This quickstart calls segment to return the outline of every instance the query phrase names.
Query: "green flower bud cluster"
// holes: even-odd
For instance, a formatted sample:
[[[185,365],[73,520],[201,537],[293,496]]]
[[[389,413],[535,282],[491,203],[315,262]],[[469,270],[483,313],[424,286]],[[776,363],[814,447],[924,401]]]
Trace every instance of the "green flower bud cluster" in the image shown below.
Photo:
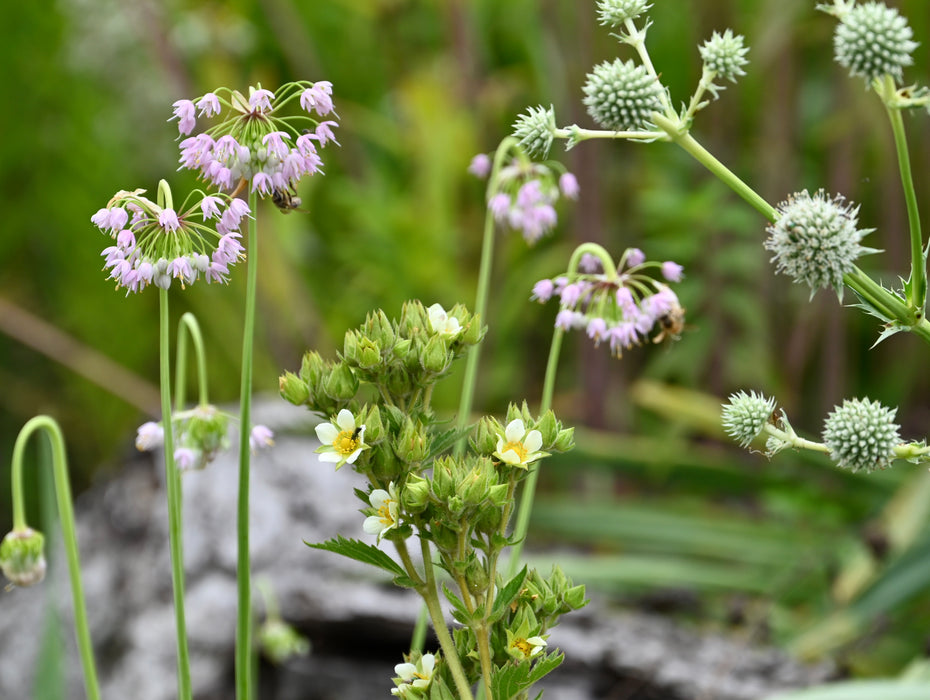
[[[299,374],[287,372],[279,378],[279,387],[281,395],[293,405],[306,405],[311,409],[325,415],[334,414],[346,406],[358,391],[359,383],[353,372],[342,362],[325,361],[316,351],[309,351],[303,357]]]
[[[519,115],[512,128],[512,133],[519,141],[519,145],[531,156],[544,159],[548,158],[556,130],[555,114],[552,106],[545,110],[541,105],[535,108],[529,107],[526,114]]]
[[[205,468],[216,456],[222,450],[229,446],[228,431],[230,415],[211,405],[201,405],[187,411],[175,413],[172,417],[176,439],[176,448],[187,448],[193,457],[193,462],[186,468],[198,470]]]
[[[583,88],[585,96],[583,102],[592,118],[603,128],[616,131],[648,129],[652,113],[662,110],[662,96],[665,89],[654,76],[650,75],[644,66],[635,64],[632,60],[624,62],[619,59],[613,61],[601,63],[587,76],[587,81]]]
[[[574,428],[564,428],[562,424],[550,409],[537,418],[531,414],[525,400],[522,405],[510,404],[507,411],[505,423],[509,423],[514,420],[522,420],[527,431],[538,430],[542,438],[542,450],[549,453],[570,451],[574,446]],[[498,441],[505,432],[505,425],[496,418],[485,415],[476,425],[470,440],[471,447],[477,454],[492,455],[497,449]]]
[[[39,583],[43,580],[46,572],[46,561],[44,555],[44,537],[41,533],[30,528],[26,528],[9,532],[0,543],[0,570],[7,579],[16,586],[25,587]]]
[[[805,190],[790,197],[778,205],[775,222],[767,228],[769,237],[763,246],[773,253],[772,261],[776,263],[777,271],[789,275],[798,283],[804,283],[811,287],[811,297],[820,288],[833,288],[841,298],[843,290],[843,276],[855,270],[855,260],[861,256],[878,251],[862,246],[859,241],[873,229],[857,229],[858,208],[845,203],[843,195],[830,198],[821,189],[812,196]]]
[[[715,31],[710,39],[705,42],[699,49],[706,70],[713,72],[717,76],[735,82],[738,76],[746,75],[742,68],[748,62],[745,56],[749,49],[744,46],[744,38],[740,35],[735,35],[728,28],[722,35]]]
[[[842,406],[836,408],[826,418],[823,436],[824,442],[830,450],[831,457],[839,466],[856,472],[862,470],[869,472],[889,467],[894,458],[894,448],[900,443],[899,426],[894,422],[896,409],[887,408],[878,402],[867,399],[852,399],[843,401]]]
[[[890,74],[898,83],[903,80],[903,67],[913,64],[912,54],[918,44],[912,40],[913,33],[906,20],[897,10],[879,2],[867,2],[861,5],[843,6],[837,14],[840,20],[834,36],[835,59],[848,70],[852,76],[861,76],[869,83]]]
[[[770,422],[776,406],[775,400],[753,392],[746,394],[743,390],[729,396],[729,403],[724,406],[722,412],[722,424],[727,434],[745,448],[749,446],[755,438],[761,434],[765,427]]]

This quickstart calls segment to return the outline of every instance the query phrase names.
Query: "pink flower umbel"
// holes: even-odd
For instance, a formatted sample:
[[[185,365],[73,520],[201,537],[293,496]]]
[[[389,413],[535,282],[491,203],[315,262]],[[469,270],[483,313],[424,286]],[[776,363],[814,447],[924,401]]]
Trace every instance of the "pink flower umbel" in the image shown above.
[[[642,251],[635,248],[627,249],[616,266],[606,255],[606,251],[593,244],[584,244],[573,257],[573,268],[567,274],[554,279],[537,282],[533,289],[532,299],[544,302],[553,296],[559,297],[560,307],[554,326],[564,331],[584,329],[597,346],[606,341],[613,356],[620,357],[623,351],[650,339],[655,343],[667,339],[677,340],[684,327],[684,312],[674,291],[668,285],[648,273],[657,269],[662,278],[671,282],[679,282],[683,277],[683,267],[671,261],[661,263],[647,260]]]
[[[199,117],[215,118],[220,121],[202,133],[182,139],[180,159],[182,167],[198,171],[201,178],[224,191],[238,191],[245,188],[262,196],[280,197],[292,192],[302,177],[321,173],[322,163],[316,149],[331,141],[338,144],[332,130],[339,124],[331,119],[322,122],[316,117],[333,116],[332,85],[327,81],[310,82],[300,81],[286,84],[274,92],[260,87],[251,87],[248,97],[237,91],[220,88],[194,100],[180,100],[174,104],[181,135],[191,134],[196,124],[194,109],[199,108]]]
[[[139,292],[151,284],[167,289],[175,279],[184,287],[203,277],[209,282],[226,282],[230,266],[242,258],[242,247],[238,243],[240,222],[249,214],[249,207],[240,200],[231,200],[225,195],[204,196],[199,190],[190,194],[178,210],[157,204],[144,196],[144,190],[119,191],[106,206],[91,217],[91,221],[106,234],[115,240],[115,244],[105,249],[102,254],[105,258],[104,269],[110,271],[109,276],[129,292]]]

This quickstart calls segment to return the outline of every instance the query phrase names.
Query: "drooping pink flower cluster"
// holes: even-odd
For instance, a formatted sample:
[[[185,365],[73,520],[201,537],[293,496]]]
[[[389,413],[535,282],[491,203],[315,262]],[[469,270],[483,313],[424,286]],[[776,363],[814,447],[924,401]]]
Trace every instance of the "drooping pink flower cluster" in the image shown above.
[[[571,199],[577,199],[579,192],[577,179],[569,171],[558,175],[549,165],[532,162],[522,151],[517,151],[511,161],[505,165],[494,175],[488,189],[488,208],[497,223],[521,232],[527,242],[532,245],[555,227],[557,220],[555,205],[561,196]],[[491,174],[492,162],[488,154],[478,154],[473,159],[467,171],[478,177],[484,178]]]
[[[322,172],[322,161],[317,149],[331,141],[338,144],[332,129],[338,125],[334,120],[319,121],[316,117],[335,116],[332,99],[332,84],[327,81],[310,82],[300,81],[285,84],[274,93],[260,87],[250,87],[248,96],[222,87],[195,100],[182,99],[174,103],[174,115],[181,135],[188,136],[180,142],[180,162],[182,167],[198,171],[204,180],[225,191],[237,190],[243,183],[263,197],[292,191],[303,176]],[[222,119],[216,125],[191,137],[199,117]]]
[[[598,345],[602,342],[608,343],[613,356],[620,357],[623,351],[647,341],[660,342],[666,338],[677,339],[684,326],[684,311],[675,292],[665,282],[679,282],[683,276],[683,267],[671,261],[662,263],[647,261],[643,252],[636,248],[626,250],[612,275],[602,272],[603,264],[596,256],[586,253],[581,256],[575,270],[553,279],[544,279],[534,285],[531,299],[544,303],[555,296],[559,298],[560,310],[556,317],[555,326],[565,331],[582,330]],[[647,273],[657,267],[664,281],[660,281]]]
[[[208,282],[227,282],[230,266],[244,256],[239,228],[241,221],[249,215],[249,207],[244,201],[223,195],[202,196],[199,192],[187,198],[197,200],[176,210],[170,206],[161,206],[143,196],[144,190],[119,191],[106,206],[91,216],[91,222],[116,241],[101,253],[105,258],[104,270],[110,270],[109,277],[128,292],[138,292],[151,284],[167,290],[175,279],[184,287],[193,283],[202,276]],[[167,185],[163,183],[159,186],[167,191]]]

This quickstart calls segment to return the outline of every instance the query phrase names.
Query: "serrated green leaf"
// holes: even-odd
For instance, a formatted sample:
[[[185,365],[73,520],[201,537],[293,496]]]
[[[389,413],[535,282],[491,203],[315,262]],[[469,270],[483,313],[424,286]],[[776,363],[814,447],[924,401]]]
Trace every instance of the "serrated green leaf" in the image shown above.
[[[430,446],[430,458],[440,455],[450,449],[463,438],[471,432],[473,426],[469,426],[468,428],[460,430],[455,428],[449,429],[435,435]]]
[[[448,689],[443,681],[435,676],[430,684],[430,691],[429,700],[456,700],[456,699],[452,692]]]
[[[372,545],[356,540],[348,539],[338,535],[336,539],[320,543],[310,543],[305,541],[306,545],[312,548],[336,553],[351,559],[372,565],[382,569],[396,577],[407,577],[406,573],[401,566],[383,551]]]
[[[489,621],[493,623],[502,618],[506,611],[519,594],[522,586],[529,570],[524,566],[522,570],[516,575],[498,592],[493,605]]]
[[[474,613],[470,612],[459,597],[443,582],[442,589],[444,594],[452,606],[452,615],[457,621],[467,626],[472,624],[475,619]]]
[[[561,665],[564,660],[564,655],[560,650],[540,657],[534,657],[532,668],[528,677],[529,682],[527,687],[537,682]]]

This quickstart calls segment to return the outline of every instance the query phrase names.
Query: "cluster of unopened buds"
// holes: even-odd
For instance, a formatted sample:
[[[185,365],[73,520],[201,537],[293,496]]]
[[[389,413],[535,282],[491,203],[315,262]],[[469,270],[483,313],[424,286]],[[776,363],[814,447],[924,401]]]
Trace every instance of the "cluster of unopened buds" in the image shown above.
[[[660,262],[648,261],[641,250],[632,248],[626,250],[615,268],[611,262],[607,271],[600,256],[590,253],[580,254],[577,265],[570,265],[570,273],[551,279],[540,280],[533,288],[532,299],[544,303],[555,297],[559,298],[561,308],[555,319],[555,326],[563,330],[582,330],[598,345],[602,342],[608,343],[612,354],[619,358],[623,351],[650,339],[656,343],[669,339],[676,340],[684,328],[684,311],[676,294],[666,282],[677,283],[683,278],[683,267],[672,261]],[[657,279],[648,273],[658,269],[662,280]]]
[[[228,431],[231,416],[211,405],[201,405],[192,409],[175,413],[172,417],[175,444],[174,459],[180,471],[201,470],[215,459],[220,450],[229,446]],[[150,421],[143,424],[137,429],[136,446],[140,451],[150,451],[162,446],[164,442],[164,428],[162,423]],[[254,425],[250,434],[250,446],[253,452],[274,445],[273,432],[265,425]]]
[[[269,196],[285,212],[300,205],[293,193],[294,187],[303,176],[321,172],[322,163],[317,148],[331,141],[337,143],[332,129],[338,124],[333,120],[320,121],[316,118],[335,114],[331,97],[332,85],[327,81],[310,82],[300,81],[285,84],[275,92],[259,87],[251,87],[247,97],[238,91],[222,88],[193,100],[179,100],[173,105],[180,135],[190,135],[195,128],[197,116],[222,120],[207,130],[182,140],[180,160],[182,167],[198,171],[204,180],[225,191],[237,191],[246,184],[261,196]],[[286,108],[299,105],[299,110]]]
[[[189,285],[202,276],[209,282],[226,282],[230,266],[244,256],[239,229],[242,220],[251,213],[245,201],[222,195],[204,195],[195,193],[177,210],[171,206],[168,186],[162,181],[159,194],[168,193],[164,207],[143,196],[146,190],[122,191],[116,193],[105,208],[98,210],[91,220],[102,231],[116,241],[101,253],[105,258],[104,269],[110,269],[110,277],[129,292],[138,292],[151,284],[167,290],[175,279],[183,286]]]
[[[488,208],[498,224],[521,232],[527,242],[533,244],[554,228],[557,222],[556,203],[563,196],[569,199],[578,199],[579,185],[574,175],[569,172],[558,173],[553,165],[532,162],[523,152],[519,152],[496,172],[489,186]],[[492,173],[492,160],[487,154],[478,154],[472,160],[468,171],[477,177],[485,178]]]

